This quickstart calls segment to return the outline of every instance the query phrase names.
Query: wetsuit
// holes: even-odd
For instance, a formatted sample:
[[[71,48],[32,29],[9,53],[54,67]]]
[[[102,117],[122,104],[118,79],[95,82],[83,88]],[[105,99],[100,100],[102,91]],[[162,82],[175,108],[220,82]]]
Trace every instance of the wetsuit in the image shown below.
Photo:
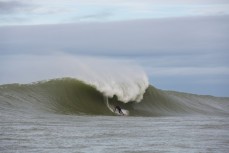
[[[116,111],[116,108],[118,110],[120,114],[124,114],[123,113],[120,106],[116,106],[114,111]]]

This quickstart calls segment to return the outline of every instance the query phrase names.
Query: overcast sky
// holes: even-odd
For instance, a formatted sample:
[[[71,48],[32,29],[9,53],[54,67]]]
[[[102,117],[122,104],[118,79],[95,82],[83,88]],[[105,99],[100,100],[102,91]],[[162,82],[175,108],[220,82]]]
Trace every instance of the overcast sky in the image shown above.
[[[120,63],[126,64],[126,61],[141,66],[149,78],[150,83],[158,88],[162,89],[220,96],[229,96],[229,2],[226,0],[122,0],[71,0],[67,1],[63,0],[17,0],[12,1],[0,0],[0,84],[16,82],[22,82],[39,81],[39,76],[32,73],[25,76],[36,64],[36,68],[44,70],[38,72],[47,75],[47,71],[54,71],[47,69],[50,67],[38,63],[43,59],[52,61],[58,59],[63,62],[59,57],[63,55],[77,58],[80,57],[90,57],[90,59],[106,59],[116,60]],[[58,71],[64,72],[63,70],[55,70],[54,75]]]

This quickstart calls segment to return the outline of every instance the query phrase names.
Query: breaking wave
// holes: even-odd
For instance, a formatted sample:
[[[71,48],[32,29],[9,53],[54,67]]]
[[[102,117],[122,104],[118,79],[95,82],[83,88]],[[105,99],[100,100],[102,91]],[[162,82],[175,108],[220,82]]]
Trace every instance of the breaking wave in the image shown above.
[[[169,115],[167,116],[186,114],[225,115],[229,115],[229,98],[221,98],[210,96],[205,96],[169,91],[165,91],[157,89],[151,85],[148,85],[147,77],[141,77],[141,80],[138,75],[131,81],[127,78],[118,79],[123,81],[118,82],[111,77],[103,81],[98,81],[92,80],[87,83],[85,79],[81,81],[76,79],[70,78],[53,79],[48,81],[43,81],[30,84],[9,84],[0,86],[0,110],[9,112],[10,111],[35,112],[41,113],[39,112],[62,114],[69,114],[102,115],[114,115],[107,106],[104,97],[108,97],[109,103],[113,105],[119,105],[124,109],[128,110],[131,116],[154,116]],[[108,80],[112,84],[107,84]]]

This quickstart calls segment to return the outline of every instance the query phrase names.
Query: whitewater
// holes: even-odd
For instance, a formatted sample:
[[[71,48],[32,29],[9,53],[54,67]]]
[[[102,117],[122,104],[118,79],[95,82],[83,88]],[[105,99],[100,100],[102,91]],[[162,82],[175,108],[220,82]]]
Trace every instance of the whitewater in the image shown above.
[[[33,60],[32,66],[37,68],[30,72],[31,67],[22,62],[18,62],[17,66],[23,67],[23,75],[16,75],[16,83],[4,84],[0,85],[0,152],[8,153],[17,152],[69,152],[102,152],[106,153],[117,152],[189,152],[191,153],[196,152],[228,152],[229,132],[229,97],[216,97],[208,95],[199,95],[188,93],[161,90],[149,83],[146,73],[138,66],[130,62],[117,61],[86,58],[76,58],[62,55],[50,59],[50,57],[39,57],[43,64],[42,69],[40,60]],[[118,116],[113,112],[111,106],[117,105],[129,112],[128,116]],[[40,80],[30,83],[22,83],[26,73],[28,78],[35,77],[33,80]],[[19,57],[11,59],[17,61]]]

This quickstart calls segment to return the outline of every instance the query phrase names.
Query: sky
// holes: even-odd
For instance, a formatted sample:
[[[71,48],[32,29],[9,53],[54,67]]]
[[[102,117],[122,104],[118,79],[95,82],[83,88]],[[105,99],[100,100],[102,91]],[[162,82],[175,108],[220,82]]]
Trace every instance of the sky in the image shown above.
[[[229,1],[225,0],[110,0],[42,0],[0,0],[0,84],[19,82],[25,83],[41,79],[45,79],[45,76],[52,76],[61,72],[65,72],[68,67],[67,63],[78,64],[74,60],[79,60],[84,63],[84,59],[110,61],[117,61],[117,67],[129,63],[140,66],[144,70],[148,77],[151,84],[159,89],[170,90],[199,94],[229,97],[229,5]],[[114,63],[110,64],[106,64],[113,69]],[[64,56],[72,58],[60,58]],[[52,64],[56,65],[55,69]],[[65,61],[71,59],[72,61]]]

